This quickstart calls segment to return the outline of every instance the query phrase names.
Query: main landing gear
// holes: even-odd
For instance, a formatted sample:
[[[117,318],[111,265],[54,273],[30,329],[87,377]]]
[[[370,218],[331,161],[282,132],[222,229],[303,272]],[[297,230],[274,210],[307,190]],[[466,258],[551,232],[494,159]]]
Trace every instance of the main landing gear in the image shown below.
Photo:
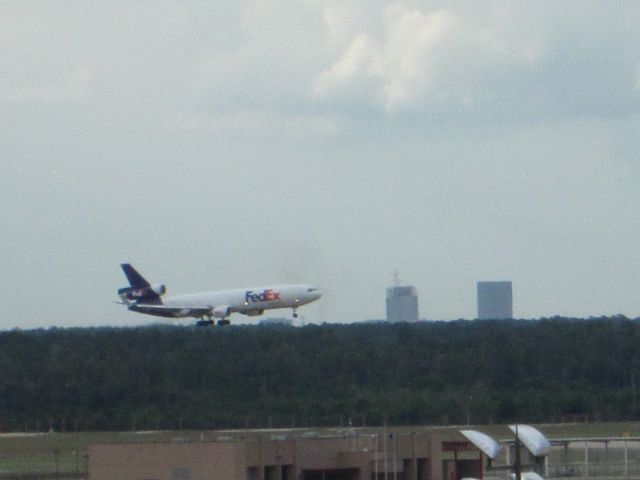
[[[196,324],[197,327],[202,327],[213,326],[215,323],[219,326],[226,326],[230,324],[230,321],[227,319],[221,319],[216,322],[210,318],[206,318],[208,319],[202,319],[197,321]]]
[[[296,319],[298,318],[297,308],[293,308],[293,318]]]

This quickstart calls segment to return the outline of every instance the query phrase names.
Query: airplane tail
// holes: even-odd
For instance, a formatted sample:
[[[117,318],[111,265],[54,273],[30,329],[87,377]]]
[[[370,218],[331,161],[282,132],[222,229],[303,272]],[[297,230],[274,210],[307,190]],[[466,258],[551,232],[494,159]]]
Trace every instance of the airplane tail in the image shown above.
[[[121,264],[121,267],[129,282],[131,287],[138,288],[149,287],[150,285],[148,281],[130,264]]]
[[[165,293],[166,289],[163,284],[152,285],[130,264],[126,263],[120,265],[131,286],[118,289],[118,294],[123,302],[127,304],[143,303],[148,304],[162,304],[160,297]]]

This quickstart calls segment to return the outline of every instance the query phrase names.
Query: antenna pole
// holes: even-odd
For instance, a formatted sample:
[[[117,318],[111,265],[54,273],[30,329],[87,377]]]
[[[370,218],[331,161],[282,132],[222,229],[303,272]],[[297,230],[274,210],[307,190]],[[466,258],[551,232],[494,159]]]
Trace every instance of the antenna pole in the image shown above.
[[[515,426],[515,457],[514,466],[515,480],[522,480],[521,471],[521,449],[518,432],[518,423]]]

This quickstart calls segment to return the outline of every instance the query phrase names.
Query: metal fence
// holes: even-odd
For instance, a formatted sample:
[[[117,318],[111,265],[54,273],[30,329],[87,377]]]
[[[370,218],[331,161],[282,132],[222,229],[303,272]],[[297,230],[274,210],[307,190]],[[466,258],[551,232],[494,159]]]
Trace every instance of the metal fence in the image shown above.
[[[85,472],[25,472],[21,473],[0,473],[0,480],[86,480],[88,477]]]

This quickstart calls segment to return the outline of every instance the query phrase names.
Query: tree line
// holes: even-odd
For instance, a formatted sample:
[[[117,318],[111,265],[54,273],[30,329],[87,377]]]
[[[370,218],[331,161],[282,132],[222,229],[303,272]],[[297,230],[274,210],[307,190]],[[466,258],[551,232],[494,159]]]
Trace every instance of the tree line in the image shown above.
[[[80,328],[0,332],[0,431],[60,431],[298,427],[305,426],[499,423],[516,421],[543,422],[574,420],[638,420],[637,382],[640,378],[640,319],[615,318],[581,319],[560,318],[533,320],[334,324],[299,327],[254,325],[217,328],[158,326],[131,328]]]

